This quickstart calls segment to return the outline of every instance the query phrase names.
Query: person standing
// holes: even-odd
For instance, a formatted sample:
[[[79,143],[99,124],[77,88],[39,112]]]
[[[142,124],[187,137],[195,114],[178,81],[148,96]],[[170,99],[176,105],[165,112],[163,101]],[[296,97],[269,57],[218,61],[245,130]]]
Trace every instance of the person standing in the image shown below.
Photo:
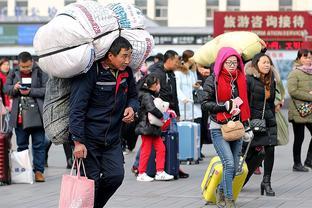
[[[9,61],[7,58],[4,58],[0,59],[0,80],[1,96],[4,106],[11,110],[11,100],[9,96],[7,94],[3,93],[3,90],[4,86],[6,83],[7,76],[10,70],[10,66]]]
[[[85,74],[79,75],[73,78],[70,96],[69,119],[69,131],[74,144],[74,156],[77,158],[85,158],[84,161],[87,177],[95,181],[95,193],[94,208],[102,208],[122,183],[124,176],[124,159],[119,135],[122,121],[128,123],[133,122],[135,113],[139,106],[136,89],[135,82],[132,71],[129,66],[132,50],[132,45],[124,38],[119,35],[113,42],[105,56],[101,59],[93,63],[91,69]]]
[[[301,150],[302,144],[304,140],[305,130],[306,126],[312,136],[312,114],[305,116],[301,116],[297,110],[298,106],[305,102],[312,102],[312,54],[310,50],[304,49],[300,49],[297,54],[296,60],[294,61],[293,70],[289,73],[287,83],[288,91],[291,98],[289,105],[288,120],[292,123],[293,127],[294,136],[293,153],[293,159],[294,163],[293,167],[293,171],[306,172],[310,170],[307,168],[312,168],[312,141],[310,138],[310,141],[306,159],[303,167],[301,160]]]
[[[232,48],[226,47],[219,50],[214,66],[214,73],[206,79],[203,89],[206,94],[205,98],[202,103],[202,109],[210,112],[210,128],[212,141],[215,149],[222,162],[223,169],[222,180],[216,191],[216,203],[218,207],[224,207],[231,208],[236,207],[235,203],[233,199],[232,184],[234,178],[236,174],[239,163],[239,156],[242,145],[241,139],[233,141],[227,141],[225,140],[221,131],[221,125],[226,124],[230,121],[236,121],[240,120],[244,125],[245,129],[245,139],[248,140],[253,137],[253,133],[249,126],[250,111],[248,102],[246,80],[243,62],[240,55]],[[238,98],[242,103],[237,102]]]
[[[178,54],[174,51],[173,50],[169,50],[165,52],[164,57],[164,62],[161,64],[157,65],[154,72],[160,81],[160,92],[159,94],[161,99],[167,102],[169,102],[169,108],[175,111],[175,112],[177,116],[177,121],[179,121],[180,117],[180,112],[178,102],[176,83],[176,80],[174,72],[179,66],[180,62]],[[184,173],[180,168],[179,171],[179,177],[182,178],[188,178],[190,174]]]
[[[43,102],[45,93],[45,85],[48,78],[46,74],[35,64],[30,53],[28,52],[23,52],[18,55],[18,69],[13,70],[8,74],[4,90],[4,92],[13,98],[12,109],[11,113],[10,124],[15,130],[17,145],[17,151],[22,151],[28,149],[29,143],[29,136],[31,136],[32,140],[33,165],[35,176],[35,182],[45,182],[44,172],[45,154],[45,134],[42,121]],[[22,102],[31,102],[38,110],[39,117],[36,117],[38,122],[42,124],[35,127],[24,128],[26,121],[28,126],[32,126],[31,122],[35,122],[34,120],[30,121],[25,119],[22,114]]]
[[[275,103],[276,81],[278,78],[278,73],[274,68],[273,62],[269,56],[263,53],[259,53],[253,57],[250,68],[246,68],[249,103],[251,111],[251,119],[265,119],[266,128],[266,132],[260,132],[254,131],[254,138],[251,143],[251,147],[248,152],[246,160],[249,172],[246,181],[248,181],[249,177],[253,174],[256,168],[262,160],[263,156],[258,154],[264,147],[264,170],[263,179],[261,183],[261,196],[265,192],[267,196],[276,196],[271,186],[271,178],[274,162],[274,158],[275,147],[277,144],[277,126],[275,114]],[[262,157],[259,159],[256,157]]]
[[[155,180],[163,181],[172,180],[175,176],[167,174],[164,170],[166,149],[161,136],[162,131],[160,126],[151,125],[148,120],[148,113],[150,113],[159,119],[163,119],[163,113],[154,105],[154,100],[158,95],[160,89],[160,85],[159,81],[156,76],[152,73],[147,76],[139,92],[140,110],[139,117],[139,121],[135,131],[137,135],[141,135],[142,139],[142,142],[140,150],[139,169],[139,173],[137,177],[137,181],[149,182],[155,179],[146,174],[146,170],[152,149],[154,147],[156,154],[156,171]]]

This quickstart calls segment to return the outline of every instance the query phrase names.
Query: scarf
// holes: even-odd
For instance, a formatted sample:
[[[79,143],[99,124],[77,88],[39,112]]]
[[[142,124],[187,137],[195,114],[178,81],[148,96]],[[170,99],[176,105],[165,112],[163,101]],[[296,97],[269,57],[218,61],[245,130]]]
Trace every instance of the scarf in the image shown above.
[[[312,66],[307,66],[304,65],[296,67],[297,69],[302,71],[303,72],[308,73],[306,74],[312,75]]]
[[[232,87],[234,85],[238,87],[238,93],[243,102],[243,104],[239,107],[241,112],[240,113],[240,117],[242,122],[247,121],[250,117],[250,110],[248,100],[246,79],[242,71],[238,70],[238,69],[231,72],[229,72],[225,69],[222,69],[219,75],[217,85],[217,101],[223,103],[231,99],[232,97]],[[223,123],[232,117],[230,113],[224,112],[219,112],[216,117],[218,122],[222,122]],[[232,82],[232,86],[231,85]]]

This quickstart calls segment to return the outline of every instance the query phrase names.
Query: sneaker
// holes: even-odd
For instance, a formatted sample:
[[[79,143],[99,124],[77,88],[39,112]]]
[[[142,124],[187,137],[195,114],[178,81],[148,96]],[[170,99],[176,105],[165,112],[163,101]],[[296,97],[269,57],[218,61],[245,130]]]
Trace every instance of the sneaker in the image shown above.
[[[139,174],[137,177],[137,181],[146,182],[150,182],[154,180],[155,179],[149,176],[145,173],[141,173],[143,174]]]
[[[45,178],[42,172],[38,171],[36,171],[35,174],[35,181],[38,182],[45,182]]]
[[[155,178],[155,180],[164,181],[172,180],[174,177],[173,175],[170,175],[165,172],[166,171],[160,171],[162,172],[157,172]]]

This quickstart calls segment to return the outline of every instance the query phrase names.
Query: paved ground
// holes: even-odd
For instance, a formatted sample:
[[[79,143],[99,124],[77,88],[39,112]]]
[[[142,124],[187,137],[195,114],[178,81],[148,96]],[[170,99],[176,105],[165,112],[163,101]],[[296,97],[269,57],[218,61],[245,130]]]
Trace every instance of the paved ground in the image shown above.
[[[198,165],[183,165],[181,168],[192,175],[187,179],[181,179],[169,182],[155,182],[147,183],[137,182],[130,169],[135,153],[131,153],[125,156],[126,165],[125,163],[126,174],[124,182],[117,192],[111,199],[106,207],[111,208],[121,208],[125,207],[134,208],[144,208],[148,207],[157,208],[184,208],[216,207],[211,205],[205,205],[205,203],[201,198],[200,184],[211,157],[213,157],[216,153],[211,145],[204,145],[204,151],[206,155],[206,159]],[[260,195],[260,184],[262,176],[253,176],[248,184],[242,191],[237,202],[239,207],[248,208],[291,208],[295,207],[302,208],[310,208],[312,203],[312,171],[305,173],[298,173],[292,172],[292,146],[293,140],[292,129],[290,129],[290,142],[287,146],[276,147],[276,153],[275,164],[272,179],[272,186],[276,193],[276,197],[268,197]],[[65,156],[63,152],[62,146],[52,146],[50,151],[49,166],[46,171],[46,178],[47,182],[43,183],[27,184],[16,184],[0,187],[0,207],[3,208],[42,208],[57,207],[59,195],[61,175],[68,172],[65,168]],[[306,130],[306,140],[303,146],[303,152],[302,157],[305,158],[308,144],[311,137]]]

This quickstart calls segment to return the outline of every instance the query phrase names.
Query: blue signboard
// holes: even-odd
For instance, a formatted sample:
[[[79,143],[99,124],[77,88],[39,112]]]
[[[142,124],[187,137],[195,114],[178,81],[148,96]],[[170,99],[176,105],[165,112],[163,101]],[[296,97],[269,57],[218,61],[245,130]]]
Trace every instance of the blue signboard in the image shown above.
[[[35,34],[41,25],[37,24],[23,24],[25,25],[20,25],[17,27],[18,35],[18,45],[32,45],[33,43],[33,39],[35,35]]]

